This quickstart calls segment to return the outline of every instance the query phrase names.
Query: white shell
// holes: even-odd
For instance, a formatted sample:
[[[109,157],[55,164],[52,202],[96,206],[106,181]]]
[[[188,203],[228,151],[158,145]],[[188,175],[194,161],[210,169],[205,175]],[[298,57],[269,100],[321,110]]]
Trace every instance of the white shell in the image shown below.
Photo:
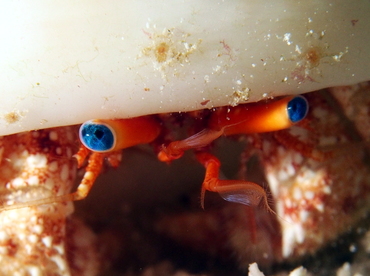
[[[346,0],[330,1],[291,1],[287,0],[269,1],[252,0],[200,1],[175,1],[171,0],[143,1],[86,1],[59,0],[51,2],[43,0],[4,1],[0,10],[1,59],[0,66],[0,136],[28,130],[55,126],[77,124],[92,118],[121,118],[173,111],[186,111],[249,101],[256,101],[265,97],[306,92],[332,86],[350,84],[370,79],[369,31],[370,27],[370,6],[367,0],[350,1]]]

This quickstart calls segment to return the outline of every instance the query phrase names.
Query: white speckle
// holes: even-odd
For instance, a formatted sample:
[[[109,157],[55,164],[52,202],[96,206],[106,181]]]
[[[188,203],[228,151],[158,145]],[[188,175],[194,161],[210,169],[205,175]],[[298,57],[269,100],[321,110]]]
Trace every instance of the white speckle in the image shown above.
[[[47,248],[51,248],[52,244],[53,237],[51,236],[45,236],[47,237],[43,237],[42,240],[42,241]]]
[[[56,249],[57,251],[60,255],[64,255],[65,252],[64,247],[63,245],[55,245],[54,247],[55,251]]]
[[[249,275],[264,276],[264,275],[259,269],[257,263],[253,263],[249,265]]]
[[[310,213],[309,212],[305,210],[301,210],[299,214],[300,216],[300,221],[302,222],[306,222],[307,218],[308,218]]]
[[[30,155],[26,160],[27,166],[31,169],[41,168],[45,168],[47,163],[47,159],[45,155],[43,154],[36,154],[34,155]]]
[[[50,258],[50,259],[55,262],[60,271],[66,271],[67,268],[65,260],[60,256],[54,256]]]
[[[58,168],[58,162],[56,161],[54,161],[50,163],[48,167],[48,170],[51,172],[55,172]]]
[[[37,236],[35,235],[29,235],[28,237],[28,241],[32,243],[36,243],[38,240]]]
[[[33,250],[33,246],[30,245],[30,244],[26,244],[25,243],[24,248],[28,255],[30,255]]]
[[[295,51],[299,54],[303,53],[302,52],[300,47],[298,46],[300,45],[296,45],[295,47]]]
[[[294,153],[292,160],[293,158],[293,162],[296,164],[300,164],[304,161],[303,156],[299,153],[295,154]]]
[[[278,189],[280,181],[277,180],[273,175],[274,174],[270,174],[267,176],[269,185],[271,190],[273,194],[277,194],[278,193]]]
[[[21,213],[16,211],[18,210],[9,210],[11,211],[7,211],[7,217],[4,217],[5,220],[8,216],[9,220],[15,220],[15,221],[22,218],[19,217],[23,214],[19,214]],[[5,223],[3,224],[8,223],[10,222],[7,220],[3,222]]]
[[[236,83],[237,85],[241,85],[242,83],[242,81],[241,80],[237,80]]]
[[[37,234],[41,234],[43,231],[43,227],[40,225],[35,225],[34,227],[33,225],[32,231]]]
[[[291,226],[285,229],[283,233],[283,245],[282,252],[284,257],[288,257],[292,252],[292,249],[296,240],[295,237],[294,228]]]
[[[291,200],[288,198],[285,200],[285,206],[288,208],[292,208],[293,205]]]
[[[8,248],[5,246],[0,246],[0,253],[3,257],[4,256],[8,254]]]
[[[344,263],[342,267],[341,267],[337,270],[337,274],[335,275],[340,276],[351,276],[351,268],[350,264],[346,262],[347,263]],[[355,275],[357,275],[356,273]]]
[[[210,82],[210,78],[209,75],[205,75],[204,78],[205,82],[208,83]]]
[[[49,190],[51,190],[56,187],[57,184],[56,183],[54,179],[55,178],[50,177],[46,179],[44,185],[45,188]]]
[[[37,223],[38,218],[36,217],[38,216],[34,215],[30,217],[29,222],[33,224]]]
[[[318,211],[323,212],[324,210],[324,205],[321,203],[317,204],[315,205],[317,206],[315,206]]]
[[[29,275],[34,276],[42,276],[43,274],[40,268],[36,266],[31,266],[27,267],[27,269],[29,273]]]
[[[58,135],[56,131],[51,131],[49,134],[49,139],[52,141],[57,141],[58,139]]]
[[[293,198],[296,200],[301,200],[302,198],[302,192],[299,188],[295,187],[297,188],[294,188],[293,193]]]
[[[27,225],[24,223],[20,223],[19,222],[18,227],[23,230],[27,228]]]
[[[287,45],[291,45],[292,43],[291,39],[290,41],[291,37],[291,33],[285,33],[284,36],[283,41],[287,42]]]
[[[257,64],[253,63],[251,64],[253,68],[257,66],[255,65]]]
[[[305,233],[301,224],[296,224],[295,226],[294,224],[294,229],[296,237],[296,241],[300,244],[302,244],[305,238]]]
[[[322,189],[322,191],[326,194],[330,194],[331,192],[331,188],[328,186],[324,186]]]
[[[60,174],[60,177],[62,181],[66,181],[68,179],[69,175],[69,169],[67,164],[64,164],[62,167]]]
[[[11,181],[11,186],[15,188],[20,187],[26,186],[25,185],[25,180],[23,178],[19,177],[16,178],[12,180],[14,181]]]
[[[219,72],[221,70],[221,66],[218,65],[212,68],[214,72]]]
[[[336,55],[333,55],[332,57],[335,61],[340,62],[342,57],[343,57],[344,54],[348,53],[348,47],[347,47],[345,52],[340,52]]]
[[[295,175],[296,170],[295,169],[294,165],[291,163],[289,164],[287,164],[286,169],[288,175],[291,176]]]
[[[305,193],[304,194],[306,199],[308,200],[312,200],[313,199],[315,194],[313,193],[315,192],[309,191],[305,191]]]
[[[30,176],[27,180],[26,182],[30,185],[34,185],[34,186],[39,184],[39,177],[36,175],[32,175],[34,176]]]
[[[9,237],[5,231],[1,231],[0,234],[0,241],[4,241],[8,239],[9,239]]]
[[[303,267],[301,267],[303,266],[299,267],[293,270],[289,275],[290,276],[307,276],[307,270]]]

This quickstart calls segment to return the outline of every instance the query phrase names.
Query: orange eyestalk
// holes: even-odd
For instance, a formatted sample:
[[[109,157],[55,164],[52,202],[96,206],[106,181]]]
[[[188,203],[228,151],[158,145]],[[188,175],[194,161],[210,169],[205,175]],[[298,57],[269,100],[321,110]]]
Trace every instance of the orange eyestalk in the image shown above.
[[[151,117],[136,117],[138,118],[126,119],[104,120],[96,119],[85,122],[80,128],[80,140],[89,150],[102,153],[105,152],[109,152],[119,150],[140,144],[149,143],[153,141],[159,134],[161,129],[159,123]]]
[[[219,130],[223,129],[223,134],[227,135],[257,133],[276,131],[288,128],[305,118],[308,111],[308,104],[306,99],[301,96],[293,96],[291,97],[287,97],[280,100],[269,103],[260,103],[241,105],[234,108],[221,108],[212,114],[209,124],[209,128]]]

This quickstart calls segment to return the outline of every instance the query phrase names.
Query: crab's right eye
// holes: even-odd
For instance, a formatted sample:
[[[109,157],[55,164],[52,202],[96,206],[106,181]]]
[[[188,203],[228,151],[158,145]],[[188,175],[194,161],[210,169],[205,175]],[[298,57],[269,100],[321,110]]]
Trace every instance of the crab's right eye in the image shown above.
[[[84,146],[92,151],[97,152],[106,152],[111,150],[114,148],[116,141],[115,137],[116,137],[114,130],[108,125],[104,123],[100,123],[94,120],[90,120],[81,125],[79,132],[79,137]]]

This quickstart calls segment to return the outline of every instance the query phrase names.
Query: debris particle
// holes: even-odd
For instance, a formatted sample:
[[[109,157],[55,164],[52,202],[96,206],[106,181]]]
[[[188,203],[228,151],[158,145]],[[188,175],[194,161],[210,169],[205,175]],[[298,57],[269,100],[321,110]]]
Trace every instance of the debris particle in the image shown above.
[[[160,63],[161,63],[167,60],[167,56],[169,49],[169,45],[165,42],[161,42],[159,45],[158,44],[154,50],[155,56],[156,56],[156,60]]]
[[[170,75],[178,75],[177,65],[183,66],[190,63],[189,57],[197,50],[202,40],[196,38],[192,38],[191,34],[175,29],[165,29],[161,32],[152,32],[144,31],[144,33],[150,40],[149,45],[143,48],[139,57],[149,57],[154,61],[153,63],[154,69],[158,70],[162,72],[162,77],[166,79]],[[172,70],[175,71],[171,73],[167,70]]]
[[[354,27],[359,20],[357,19],[353,20],[351,20],[352,27],[353,25]]]
[[[10,112],[4,115],[3,117],[8,124],[12,124],[18,122],[23,116],[23,114],[21,112],[17,111],[13,111],[11,112]]]
[[[211,100],[205,100],[200,103],[203,107],[204,106],[207,105],[210,101]]]

